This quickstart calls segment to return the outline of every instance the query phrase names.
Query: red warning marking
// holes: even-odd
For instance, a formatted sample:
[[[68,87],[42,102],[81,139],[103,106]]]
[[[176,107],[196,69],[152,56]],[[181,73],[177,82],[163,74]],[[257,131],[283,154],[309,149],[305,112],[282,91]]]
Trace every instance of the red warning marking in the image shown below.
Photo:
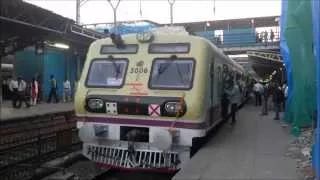
[[[134,86],[130,89],[132,90],[139,91],[143,88],[138,88],[135,86]]]
[[[150,116],[160,116],[160,105],[156,104],[150,104],[148,107],[148,112]]]
[[[140,87],[144,85],[140,83],[130,83],[126,84],[128,86],[132,86],[131,89],[132,90],[140,91],[142,87]]]
[[[125,85],[129,86],[142,86],[144,84],[140,83],[129,83]]]
[[[133,86],[131,89],[139,90],[141,87],[137,88],[139,87]]]

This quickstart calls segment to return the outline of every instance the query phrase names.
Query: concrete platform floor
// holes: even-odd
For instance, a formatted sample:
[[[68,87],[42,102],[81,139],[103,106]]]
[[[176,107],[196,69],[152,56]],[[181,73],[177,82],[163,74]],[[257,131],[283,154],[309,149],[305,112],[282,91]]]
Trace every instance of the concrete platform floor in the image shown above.
[[[232,126],[228,123],[224,124],[218,132],[213,137],[189,162],[186,167],[176,174],[172,180],[260,180],[294,180],[299,179],[296,169],[296,163],[293,159],[284,156],[287,146],[293,138],[286,130],[280,126],[280,122],[273,120],[273,112],[269,113],[269,116],[260,116],[261,109],[248,104],[238,113],[238,120],[236,125]]]
[[[22,108],[18,109],[12,108],[11,101],[4,101],[0,111],[0,119],[1,121],[8,120],[25,117],[29,117],[42,115],[49,114],[53,113],[66,112],[70,111],[74,109],[73,104],[74,103],[56,103],[58,104],[52,103],[51,104],[45,103],[38,104],[35,106],[31,106],[30,108],[26,108],[24,103],[21,107]]]

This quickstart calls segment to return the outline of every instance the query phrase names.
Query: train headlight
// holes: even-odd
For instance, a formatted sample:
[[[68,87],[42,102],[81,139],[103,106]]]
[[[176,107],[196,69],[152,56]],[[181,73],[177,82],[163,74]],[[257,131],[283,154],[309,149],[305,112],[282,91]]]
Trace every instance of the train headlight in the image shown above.
[[[164,107],[166,112],[167,113],[171,116],[176,116],[178,114],[180,116],[182,116],[186,111],[186,107],[184,101],[183,103],[177,102],[167,102]]]
[[[89,99],[87,103],[88,107],[93,110],[95,110],[103,108],[104,104],[103,100],[99,99]]]

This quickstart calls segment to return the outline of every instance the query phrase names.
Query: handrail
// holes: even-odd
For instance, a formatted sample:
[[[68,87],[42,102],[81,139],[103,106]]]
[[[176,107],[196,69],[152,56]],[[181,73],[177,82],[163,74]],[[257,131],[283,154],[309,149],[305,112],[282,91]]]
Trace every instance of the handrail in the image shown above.
[[[270,60],[271,61],[277,62],[281,62],[282,63],[283,61],[281,55],[278,53],[267,52],[255,51],[247,51],[247,55],[250,56],[258,57]]]
[[[270,32],[267,32],[267,34],[264,32],[257,33],[253,32],[238,33],[230,32],[223,32],[226,34],[220,35],[214,35],[214,31],[205,31],[203,32],[198,32],[196,33],[197,35],[208,39],[216,45],[221,48],[226,47],[226,48],[231,47],[238,47],[259,46],[279,46],[280,37],[280,33],[278,32],[273,32],[272,37]]]

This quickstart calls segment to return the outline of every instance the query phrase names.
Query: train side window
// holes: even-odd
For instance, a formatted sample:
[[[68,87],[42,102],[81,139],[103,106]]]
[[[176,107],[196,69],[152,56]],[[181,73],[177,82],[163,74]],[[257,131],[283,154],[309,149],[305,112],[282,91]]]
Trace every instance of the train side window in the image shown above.
[[[128,64],[128,60],[126,59],[115,59],[111,60],[107,59],[96,59],[91,62],[91,63],[87,77],[86,84],[87,86],[92,87],[106,87],[119,88],[123,86],[126,73]]]

